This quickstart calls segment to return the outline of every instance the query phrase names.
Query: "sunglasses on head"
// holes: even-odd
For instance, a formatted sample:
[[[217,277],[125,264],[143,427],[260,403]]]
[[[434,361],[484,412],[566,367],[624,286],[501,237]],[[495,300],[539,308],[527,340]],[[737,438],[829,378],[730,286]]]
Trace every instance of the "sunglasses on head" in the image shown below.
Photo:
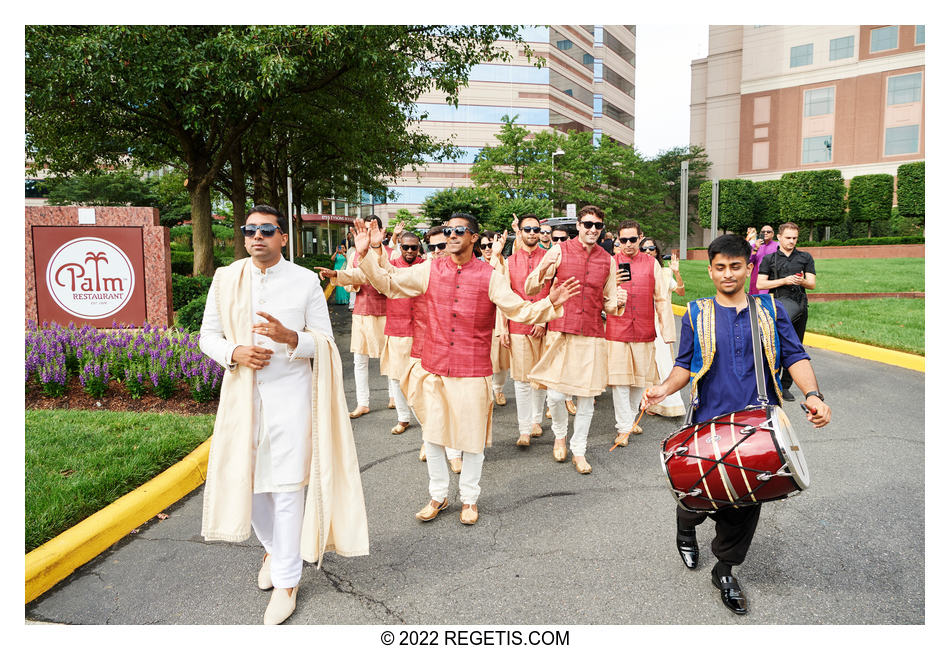
[[[241,226],[241,231],[245,237],[253,237],[259,231],[263,237],[272,237],[279,229],[279,227],[273,224],[263,224],[257,225],[252,224]]]
[[[443,227],[442,232],[445,237],[449,237],[454,234],[460,237],[464,235],[466,232],[470,232],[473,234],[478,234],[470,228],[466,226],[458,226],[454,227]]]
[[[541,228],[539,227],[534,227],[528,226],[526,227],[522,227],[522,231],[529,233],[536,233],[541,232]]]
[[[632,243],[636,243],[640,239],[638,235],[637,237],[631,237],[627,238],[623,237],[619,237],[617,241],[618,241],[622,244],[628,243],[628,242]]]
[[[557,242],[567,241],[569,237],[565,236],[552,236],[552,241]]]
[[[606,225],[602,222],[582,221],[581,220],[580,225],[587,229],[595,229],[599,231],[603,229]]]
[[[439,243],[435,244],[436,243],[429,244],[429,247],[436,250],[444,250],[446,247],[446,242],[441,242],[443,243]]]
[[[404,251],[418,251],[420,245],[416,244],[414,245],[401,245],[401,249]]]
[[[658,248],[654,245],[655,246],[641,246],[640,249],[641,252],[654,251],[658,250],[656,249]]]

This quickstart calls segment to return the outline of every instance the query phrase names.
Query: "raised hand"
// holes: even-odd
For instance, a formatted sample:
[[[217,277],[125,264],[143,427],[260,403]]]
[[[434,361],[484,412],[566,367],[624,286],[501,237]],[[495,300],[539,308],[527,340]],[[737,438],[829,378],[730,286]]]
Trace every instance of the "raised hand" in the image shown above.
[[[367,253],[370,243],[370,237],[366,222],[361,219],[356,219],[353,226],[354,232],[354,247],[359,258],[363,258]],[[373,223],[375,226],[375,221]]]
[[[556,307],[566,302],[573,297],[580,294],[580,283],[573,276],[566,280],[563,284],[559,284],[557,277],[553,281],[548,296],[552,304]]]
[[[313,267],[314,271],[316,271],[321,277],[325,279],[334,278],[337,276],[337,271],[333,269],[330,269],[322,267]]]
[[[391,244],[394,245],[399,242],[400,236],[404,230],[404,222],[400,221],[394,226],[393,230],[393,234]]]
[[[516,234],[520,232],[518,225],[518,218],[516,214],[512,213],[513,220],[512,221],[511,226],[511,230],[516,233]]]
[[[368,222],[370,242],[370,246],[376,248],[381,245],[385,235],[385,232],[380,228],[375,220]]]
[[[671,253],[671,257],[669,266],[672,272],[679,272],[679,263],[678,254],[674,249]]]
[[[497,257],[501,258],[503,249],[505,244],[507,240],[508,231],[506,229],[503,235],[497,233],[493,239],[491,255]]]

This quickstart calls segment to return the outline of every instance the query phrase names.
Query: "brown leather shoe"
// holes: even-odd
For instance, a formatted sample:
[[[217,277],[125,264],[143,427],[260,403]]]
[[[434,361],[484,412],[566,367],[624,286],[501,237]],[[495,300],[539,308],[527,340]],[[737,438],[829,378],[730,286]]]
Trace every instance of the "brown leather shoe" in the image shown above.
[[[542,426],[538,423],[534,423],[531,428],[530,437],[540,437],[543,433]]]
[[[575,456],[572,458],[572,462],[579,474],[589,474],[593,471],[590,465],[583,456]]]
[[[565,405],[569,414],[574,415],[576,414],[577,408],[572,400],[566,400]]]
[[[447,498],[440,503],[432,499],[423,509],[416,513],[415,517],[421,521],[431,521],[443,510],[447,507]]]
[[[530,447],[530,435],[525,434],[521,434],[517,440],[515,444],[520,447]]]
[[[460,474],[462,467],[462,458],[452,458],[448,459],[448,463],[450,468],[453,473]]]
[[[462,524],[468,525],[472,525],[476,523],[478,519],[477,505],[473,505],[463,504],[463,506],[460,515],[460,520]]]
[[[392,428],[391,431],[392,434],[397,435],[401,434],[407,430],[411,425],[410,423],[406,423],[398,422],[397,425]]]
[[[553,452],[553,457],[556,462],[564,462],[567,457],[567,447],[566,443],[562,445],[558,445],[556,440]],[[561,439],[562,441],[565,439]]]
[[[359,406],[348,414],[351,419],[356,419],[370,412],[369,408],[365,406]]]
[[[504,406],[507,402],[505,395],[501,392],[495,392],[495,403],[500,406]]]
[[[426,455],[425,448],[424,444],[423,444],[420,449],[419,456],[419,461],[424,462],[426,461]]]

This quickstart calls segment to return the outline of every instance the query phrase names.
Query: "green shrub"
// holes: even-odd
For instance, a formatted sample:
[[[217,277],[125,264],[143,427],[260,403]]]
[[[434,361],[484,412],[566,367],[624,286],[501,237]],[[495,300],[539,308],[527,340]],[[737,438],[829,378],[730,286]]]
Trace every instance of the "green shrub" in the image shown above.
[[[176,312],[175,323],[177,328],[192,332],[199,332],[202,323],[203,315],[206,302],[207,294],[202,294],[192,300]]]
[[[852,222],[868,223],[868,237],[872,236],[871,229],[872,222],[885,222],[890,218],[894,192],[894,177],[888,174],[872,174],[852,177],[848,190],[848,201],[849,217]]]
[[[780,200],[781,180],[756,181],[753,185],[756,195],[755,220],[753,225],[758,229],[767,224],[772,225],[775,229],[781,222],[781,204]]]
[[[200,295],[206,295],[210,287],[212,278],[204,276],[190,276],[174,273],[172,275],[172,287],[173,309],[177,311]]]
[[[781,222],[796,222],[800,228],[809,229],[816,225],[831,225],[840,224],[844,218],[846,189],[840,170],[835,169],[787,172],[781,177],[780,206]]]
[[[326,268],[333,268],[333,263],[329,255],[316,254],[318,255],[301,256],[299,257],[295,256],[294,263],[312,271],[314,266],[318,266]]]
[[[719,181],[719,197],[718,228],[743,235],[748,227],[754,225],[757,200],[757,195],[753,182],[745,179],[725,179]],[[706,181],[701,185],[699,193],[699,209],[700,223],[707,228],[711,227],[712,201],[712,181]]]
[[[897,205],[899,213],[903,216],[918,220],[919,224],[923,225],[925,210],[925,163],[921,161],[899,165],[897,173]]]
[[[870,245],[920,244],[925,243],[925,238],[920,235],[911,235],[907,236],[874,237],[868,238],[852,238],[844,240],[836,239],[829,239],[821,242],[815,241],[799,241],[797,245],[799,247],[849,246]]]

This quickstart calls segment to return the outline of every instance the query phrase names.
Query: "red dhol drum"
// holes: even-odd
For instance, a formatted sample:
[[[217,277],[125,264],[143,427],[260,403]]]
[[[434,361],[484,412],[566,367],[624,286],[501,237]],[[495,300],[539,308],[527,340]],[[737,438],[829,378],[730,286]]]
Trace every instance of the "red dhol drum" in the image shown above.
[[[673,495],[684,508],[691,511],[710,512],[726,507],[745,506],[789,497],[807,488],[809,483],[808,469],[798,441],[785,412],[776,405],[761,405],[726,414],[708,421],[685,427],[666,438],[662,445],[662,459]]]

